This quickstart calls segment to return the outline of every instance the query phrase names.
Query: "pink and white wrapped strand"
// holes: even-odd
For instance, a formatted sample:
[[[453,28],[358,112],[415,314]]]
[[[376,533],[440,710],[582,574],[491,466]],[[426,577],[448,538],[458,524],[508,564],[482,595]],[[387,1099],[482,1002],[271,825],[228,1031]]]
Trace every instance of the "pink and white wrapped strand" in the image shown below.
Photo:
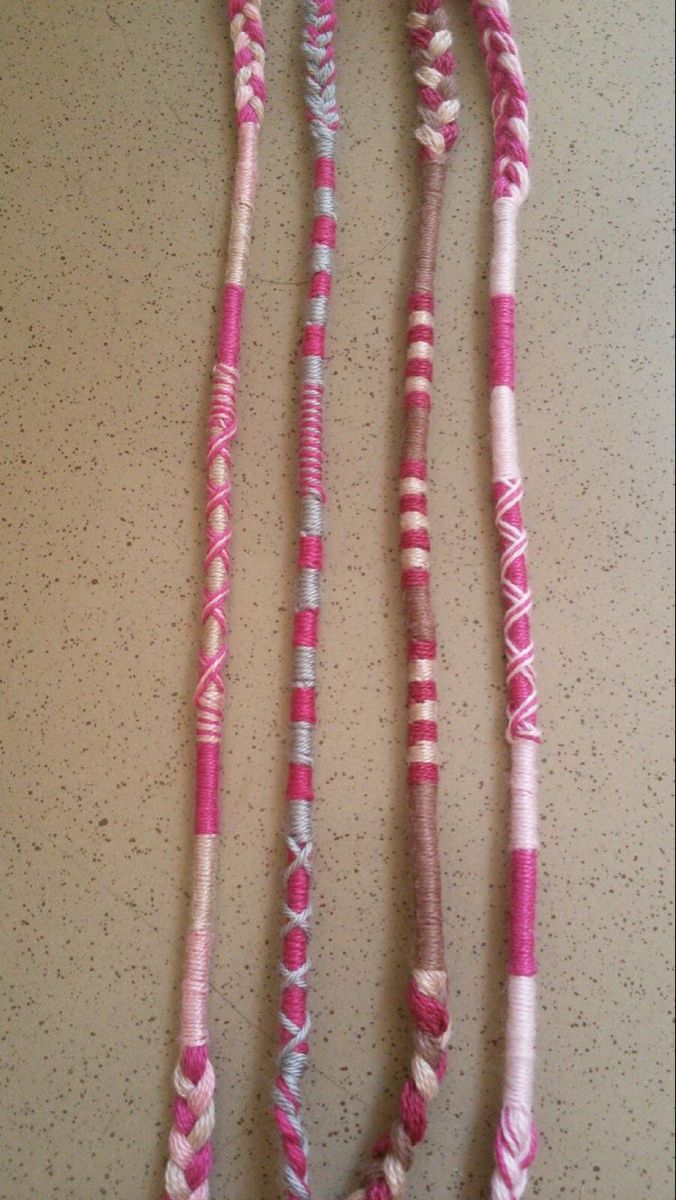
[[[536,984],[535,931],[538,837],[538,702],[530,621],[532,602],[527,570],[527,537],[521,510],[523,487],[518,457],[515,397],[515,295],[518,215],[529,189],[528,97],[506,0],[472,0],[472,12],[479,30],[491,85],[494,128],[493,196],[494,242],[490,276],[491,336],[490,366],[493,478],[493,494],[500,549],[501,582],[505,608],[504,629],[508,699],[507,737],[511,745],[511,857],[510,946],[506,1056],[503,1105],[495,1142],[496,1165],[492,1183],[492,1200],[520,1200],[526,1190],[529,1170],[537,1151],[537,1134],[533,1115],[536,1015]]]
[[[213,930],[212,921],[220,825],[219,782],[224,703],[223,669],[228,655],[227,606],[230,588],[231,490],[231,444],[236,432],[236,406],[244,294],[256,189],[258,140],[265,102],[264,43],[259,0],[230,0],[229,11],[234,52],[235,94],[238,131],[237,160],[221,322],[208,421],[205,576],[198,681],[195,693],[196,719],[196,787],[192,895],[182,993],[179,1061],[174,1074],[175,1095],[163,1200],[208,1200],[212,1156],[211,1137],[214,1125],[214,1071],[208,1055],[207,1011]]]

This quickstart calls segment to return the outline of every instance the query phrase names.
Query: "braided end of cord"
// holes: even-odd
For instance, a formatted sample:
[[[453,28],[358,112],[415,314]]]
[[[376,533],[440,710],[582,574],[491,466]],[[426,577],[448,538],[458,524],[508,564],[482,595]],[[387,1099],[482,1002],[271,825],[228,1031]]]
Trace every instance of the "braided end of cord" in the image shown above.
[[[529,150],[528,97],[517,46],[513,37],[508,0],[472,0],[472,12],[479,31],[491,87],[494,138],[493,194],[495,198],[508,197],[520,204],[526,199],[529,189]]]
[[[456,95],[453,77],[456,60],[451,52],[452,38],[442,0],[418,0],[408,15],[409,34],[415,63],[414,75],[416,80],[420,123],[416,129],[415,136],[421,146],[421,156],[423,160],[435,162],[445,161],[458,136],[457,117],[460,103]]]
[[[209,1200],[209,1179],[212,1163],[212,1149],[210,1141],[214,1126],[214,1099],[215,1079],[206,1044],[184,1048],[174,1074],[175,1099],[173,1109],[173,1125],[169,1139],[169,1155],[165,1173],[165,1189],[163,1200]]]
[[[520,1200],[525,1193],[528,1181],[528,1170],[536,1158],[538,1145],[538,1137],[531,1111],[527,1108],[515,1105],[503,1107],[495,1140],[495,1152],[496,1170],[493,1178],[491,1195],[493,1200]]]
[[[265,102],[267,97],[264,75],[265,55],[265,41],[259,0],[230,0],[229,6],[230,28],[234,51],[235,91],[235,102],[238,126],[250,123],[260,127],[263,119]]]
[[[451,1034],[451,1026],[448,1008],[448,983],[446,973],[441,971],[415,970],[409,991],[409,1005],[414,1023],[414,1053],[411,1061],[410,1074],[401,1093],[399,1116],[388,1133],[375,1144],[374,1161],[361,1188],[351,1196],[349,1200],[402,1200],[406,1191],[408,1173],[412,1165],[415,1149],[423,1140],[427,1130],[429,1105],[437,1095],[447,1067],[447,1052]]]
[[[305,0],[305,23],[302,45],[305,63],[305,98],[308,118],[313,136],[320,139],[329,134],[329,146],[333,149],[333,140],[330,135],[339,128],[340,116],[336,99],[336,69],[333,38],[337,25],[335,0]]]

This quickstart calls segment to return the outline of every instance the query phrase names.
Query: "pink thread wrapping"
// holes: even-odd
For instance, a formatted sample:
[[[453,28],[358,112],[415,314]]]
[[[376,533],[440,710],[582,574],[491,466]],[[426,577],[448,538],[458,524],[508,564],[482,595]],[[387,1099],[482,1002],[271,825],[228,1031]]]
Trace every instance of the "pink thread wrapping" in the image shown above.
[[[430,410],[431,404],[429,394],[421,390],[412,390],[406,393],[405,402],[406,406],[410,408],[420,408],[426,411]]]
[[[294,722],[302,721],[313,724],[316,722],[316,699],[315,690],[312,688],[297,687],[292,690],[291,707],[291,720]]]
[[[309,293],[310,298],[316,298],[320,296],[330,297],[332,288],[332,281],[331,276],[328,272],[320,270],[314,273],[311,279]]]
[[[537,878],[537,850],[515,849],[511,856],[511,903],[509,971],[511,975],[524,976],[534,976],[538,972],[535,954],[535,921]]]
[[[324,356],[324,338],[325,332],[322,326],[307,324],[303,333],[302,351],[303,355],[316,355],[322,357]]]
[[[319,615],[317,609],[307,609],[294,613],[293,645],[297,647],[304,646],[315,648],[318,642],[318,625]]]
[[[419,311],[424,311],[434,315],[435,309],[435,300],[433,294],[426,292],[413,292],[409,295],[408,302],[408,314]],[[433,339],[433,331],[430,326],[430,331]],[[439,3],[434,7],[439,8]],[[425,463],[420,465],[424,467]]]
[[[322,570],[323,566],[323,542],[321,537],[306,534],[302,539],[300,543],[297,560],[297,564],[300,569]]]
[[[336,239],[336,227],[334,218],[326,216],[319,216],[314,219],[313,230],[313,240],[316,245],[324,245],[335,249]]]
[[[239,367],[239,356],[244,298],[245,292],[242,286],[231,283],[224,287],[222,314],[219,330],[217,360],[235,369]]]
[[[308,802],[314,800],[313,773],[311,767],[298,764],[292,762],[289,766],[287,786],[287,800],[304,800]]]
[[[510,295],[498,295],[491,298],[491,342],[490,347],[491,387],[505,385],[513,390],[515,386],[515,298]]]
[[[220,829],[219,781],[220,747],[218,743],[198,743],[196,769],[197,778],[194,833],[199,834],[218,834]]]
[[[315,188],[328,188],[334,191],[336,184],[336,169],[334,160],[326,157],[320,157],[315,160],[313,171],[313,182]]]

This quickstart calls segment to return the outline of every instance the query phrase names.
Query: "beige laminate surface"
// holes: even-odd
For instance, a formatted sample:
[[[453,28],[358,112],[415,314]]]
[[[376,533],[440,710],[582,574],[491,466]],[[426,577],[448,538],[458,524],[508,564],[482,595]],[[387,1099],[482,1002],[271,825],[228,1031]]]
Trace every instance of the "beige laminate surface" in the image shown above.
[[[3,12],[5,136],[2,548],[3,604],[3,1107],[0,1183],[2,1200],[148,1200],[159,1197],[173,1061],[190,846],[193,682],[200,574],[203,436],[234,148],[226,20],[220,0],[4,1]],[[544,723],[540,1061],[537,1087],[542,1146],[529,1194],[549,1200],[669,1200],[673,1193],[671,1128],[670,815],[671,534],[671,6],[517,2],[514,15],[533,96],[534,188],[522,225],[520,280],[520,408]],[[313,990],[313,1063],[306,1090],[318,1198],[345,1196],[372,1139],[391,1118],[409,1044],[404,1004],[411,912],[404,788],[403,638],[398,590],[396,488],[404,307],[416,194],[412,91],[403,34],[404,6],[343,0],[338,51],[345,126],[340,145],[340,245],[331,329],[327,431],[330,513],[323,631]],[[298,6],[286,0],[267,9],[270,90],[248,298],[236,476],[235,570],[213,1027],[219,1085],[214,1198],[272,1200],[281,1195],[268,1105],[274,1038],[294,521],[294,408],[308,228],[308,158],[298,82]],[[485,1198],[500,1084],[504,1008],[506,796],[499,602],[490,509],[485,378],[489,131],[487,87],[467,4],[451,3],[464,116],[446,200],[439,277],[438,371],[432,433],[434,593],[442,650],[443,859],[455,1033],[450,1073],[411,1179],[411,1198]]]

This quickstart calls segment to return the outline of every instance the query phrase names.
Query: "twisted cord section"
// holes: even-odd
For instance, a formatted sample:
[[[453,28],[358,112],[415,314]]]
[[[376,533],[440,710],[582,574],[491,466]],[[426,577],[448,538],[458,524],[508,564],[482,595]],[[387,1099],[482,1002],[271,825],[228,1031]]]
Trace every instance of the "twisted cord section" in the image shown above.
[[[265,65],[265,40],[261,17],[260,0],[229,0],[230,29],[234,52],[233,66],[234,70],[235,102],[238,125],[250,123],[259,128],[263,119],[266,94],[264,71]]]
[[[414,74],[417,87],[419,124],[414,133],[420,145],[423,160],[440,162],[446,158],[458,136],[457,118],[459,107],[454,80],[455,62],[451,49],[453,41],[442,0],[419,0],[408,15],[409,36],[414,58]]]
[[[194,854],[190,921],[187,935],[181,1010],[180,1055],[174,1076],[175,1095],[163,1200],[209,1200],[209,1180],[212,1164],[215,1078],[208,1051],[208,1001],[220,817],[219,802],[220,751],[224,713],[224,670],[229,650],[227,613],[231,579],[232,466],[231,449],[237,428],[237,394],[244,295],[256,189],[258,137],[265,99],[263,34],[259,4],[253,0],[230,0],[238,132],[238,148],[222,310],[207,429],[206,468],[206,536],[201,639],[195,696],[196,722],[196,777]]]
[[[528,96],[518,50],[513,35],[508,0],[472,0],[472,13],[479,32],[491,86],[494,133],[493,193],[495,198],[510,197],[519,204],[525,200],[529,189],[529,145]]]
[[[424,1139],[428,1123],[427,1108],[437,1095],[447,1067],[447,1050],[450,1039],[450,1023],[448,1013],[447,977],[445,972],[416,970],[413,975],[409,995],[409,1006],[414,1024],[413,1053],[410,1066],[410,1074],[401,1093],[398,1116],[391,1128],[376,1144],[373,1151],[373,1162],[367,1170],[362,1186],[350,1196],[350,1200],[400,1200],[406,1193],[407,1175],[413,1162],[415,1149]]]
[[[308,1064],[310,1023],[307,993],[308,985],[312,863],[317,664],[325,505],[323,427],[326,352],[325,343],[336,237],[335,154],[339,115],[336,103],[334,47],[336,20],[334,0],[306,0],[303,38],[307,115],[314,148],[313,181],[314,213],[311,240],[310,280],[302,339],[299,414],[299,459],[300,523],[293,639],[293,681],[291,695],[289,764],[287,790],[287,865],[284,880],[278,1073],[273,1092],[273,1111],[281,1142],[287,1200],[310,1200],[309,1152],[302,1114],[302,1080]]]
[[[492,1200],[520,1200],[527,1188],[528,1172],[537,1152],[537,1135],[533,1114],[537,996],[535,940],[538,849],[538,755],[541,736],[538,721],[538,699],[531,625],[532,597],[528,579],[527,536],[522,513],[523,485],[519,463],[516,409],[516,351],[515,347],[517,234],[518,212],[529,191],[528,98],[517,47],[512,32],[507,0],[472,0],[472,11],[479,33],[490,81],[494,130],[493,188],[494,235],[490,279],[491,330],[490,369],[494,509],[500,548],[500,575],[504,606],[504,633],[507,697],[507,737],[511,747],[510,955],[503,1104],[495,1140],[495,1167],[491,1192]]]

